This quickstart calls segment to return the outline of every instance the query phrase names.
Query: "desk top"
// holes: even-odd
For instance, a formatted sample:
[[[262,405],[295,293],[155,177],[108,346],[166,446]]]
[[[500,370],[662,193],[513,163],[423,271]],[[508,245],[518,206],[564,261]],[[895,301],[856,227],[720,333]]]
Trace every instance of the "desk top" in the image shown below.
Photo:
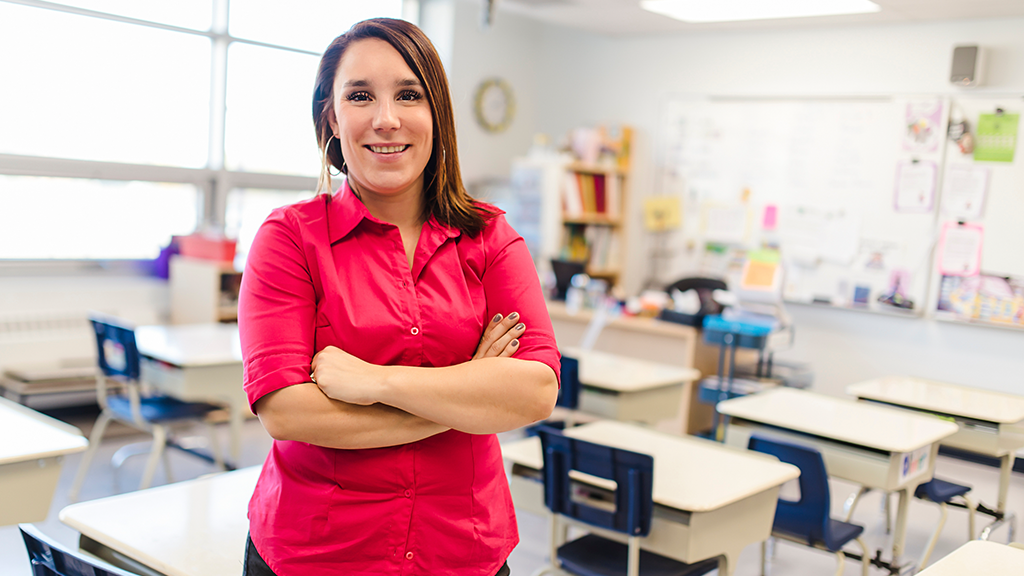
[[[566,432],[568,436],[592,442],[648,454],[654,457],[653,499],[659,504],[684,511],[699,512],[714,510],[784,483],[799,476],[799,469],[762,454],[737,449],[699,438],[674,436],[632,424],[613,421],[599,421],[571,428]],[[543,467],[540,439],[535,436],[502,445],[503,457],[513,462],[537,470]]]
[[[958,426],[954,423],[902,410],[790,388],[778,388],[773,390],[720,402],[717,406],[719,412],[730,416],[888,452],[911,452],[940,440],[957,432]]]
[[[1024,420],[1024,397],[919,378],[889,376],[852,384],[846,387],[846,393],[853,396],[945,414],[1004,424],[1010,424]]]
[[[165,326],[161,325],[141,326],[136,328],[136,344],[141,355],[182,367],[195,367],[242,363],[242,358],[237,324],[206,323]]]
[[[29,460],[58,456],[83,451],[87,448],[88,441],[77,428],[6,399],[0,397],[0,465],[9,464]]]
[[[1019,549],[1003,544],[989,541],[973,540],[958,548],[923,571],[919,572],[919,576],[961,576],[969,574],[983,574],[987,576],[1017,576],[1021,574],[1024,566],[1024,549]]]
[[[563,350],[564,355],[579,359],[580,368],[579,381],[583,385],[621,392],[632,392],[680,384],[700,378],[700,371],[692,368],[685,368],[601,352],[566,346]]]
[[[61,510],[59,517],[62,522],[104,545],[169,576],[217,576],[240,573],[248,527],[247,506],[260,472],[260,465],[235,471],[70,505]]]

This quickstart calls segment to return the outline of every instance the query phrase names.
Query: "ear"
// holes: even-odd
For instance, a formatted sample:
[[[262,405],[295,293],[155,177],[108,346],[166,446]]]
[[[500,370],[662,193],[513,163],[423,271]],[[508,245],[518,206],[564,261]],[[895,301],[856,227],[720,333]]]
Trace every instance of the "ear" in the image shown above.
[[[332,102],[327,110],[327,120],[333,134],[337,135],[339,132],[339,128],[334,108]]]

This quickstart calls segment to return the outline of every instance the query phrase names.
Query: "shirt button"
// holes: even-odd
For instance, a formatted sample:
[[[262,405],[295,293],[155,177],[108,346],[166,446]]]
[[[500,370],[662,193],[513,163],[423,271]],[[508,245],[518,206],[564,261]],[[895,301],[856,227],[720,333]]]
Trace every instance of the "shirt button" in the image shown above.
[[[410,490],[405,490],[404,495],[404,496],[408,498],[411,497],[412,493],[412,491]]]
[[[412,327],[411,332],[412,335],[416,335],[420,332],[419,331],[418,327]]]
[[[413,552],[410,551],[406,553],[405,558],[408,560],[412,560],[414,556]]]
[[[404,281],[400,283],[402,288],[406,288],[407,287],[407,283],[408,282]]]

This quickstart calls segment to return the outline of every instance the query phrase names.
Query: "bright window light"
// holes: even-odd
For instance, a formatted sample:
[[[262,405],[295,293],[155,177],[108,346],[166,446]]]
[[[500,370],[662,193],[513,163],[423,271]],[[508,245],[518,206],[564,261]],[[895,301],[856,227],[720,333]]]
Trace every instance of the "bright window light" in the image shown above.
[[[701,23],[801,17],[839,15],[878,12],[881,8],[876,4],[868,0],[669,0],[642,0],[640,4],[643,9],[686,22]]]

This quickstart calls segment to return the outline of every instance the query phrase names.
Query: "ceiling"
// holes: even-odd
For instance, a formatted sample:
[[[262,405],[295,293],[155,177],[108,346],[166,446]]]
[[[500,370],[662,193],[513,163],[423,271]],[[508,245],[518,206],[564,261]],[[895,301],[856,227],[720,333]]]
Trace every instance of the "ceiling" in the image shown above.
[[[689,24],[643,10],[639,6],[639,0],[492,0],[498,5],[494,20],[500,20],[502,12],[512,12],[544,22],[607,35],[629,35],[720,30],[744,30],[901,23],[947,20],[1024,17],[1024,0],[872,0],[881,6],[881,12],[853,15],[779,19],[741,22]],[[489,0],[479,0],[482,6]]]

